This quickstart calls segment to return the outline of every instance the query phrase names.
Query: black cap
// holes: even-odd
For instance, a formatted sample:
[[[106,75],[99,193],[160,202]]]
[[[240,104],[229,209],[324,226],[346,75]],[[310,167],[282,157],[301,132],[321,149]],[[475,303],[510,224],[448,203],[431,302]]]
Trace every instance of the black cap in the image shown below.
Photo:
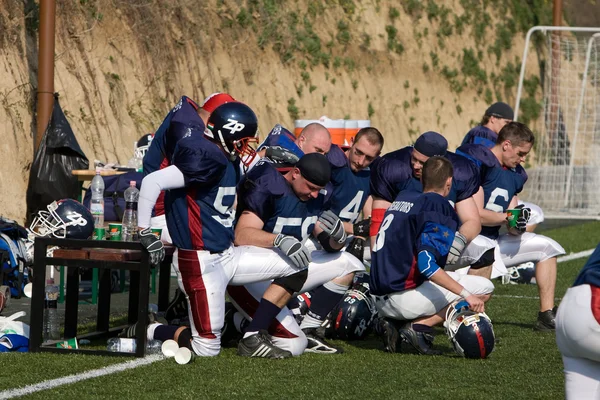
[[[426,156],[430,157],[435,156],[443,156],[447,153],[448,142],[440,133],[429,131],[422,134],[416,141],[414,145],[414,149]]]
[[[507,104],[503,102],[496,102],[487,109],[485,113],[486,116],[493,116],[499,118],[507,119],[512,121],[514,118],[514,112],[512,108]]]
[[[313,184],[319,186],[325,186],[330,181],[331,175],[331,167],[325,155],[318,153],[311,153],[303,155],[301,158],[295,165],[300,171],[303,177]]]

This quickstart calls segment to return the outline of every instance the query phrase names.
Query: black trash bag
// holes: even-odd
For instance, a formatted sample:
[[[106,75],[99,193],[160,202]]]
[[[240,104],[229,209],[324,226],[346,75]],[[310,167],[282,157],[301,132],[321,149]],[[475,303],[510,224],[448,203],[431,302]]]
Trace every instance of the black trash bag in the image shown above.
[[[58,99],[58,93],[55,93],[55,97],[51,119],[42,139],[39,147],[36,152],[30,172],[27,194],[27,224],[29,224],[39,209],[43,209],[53,201],[65,198],[79,199],[81,187],[76,176],[72,175],[71,170],[89,169],[89,161],[81,149],[70,126],[60,106]]]

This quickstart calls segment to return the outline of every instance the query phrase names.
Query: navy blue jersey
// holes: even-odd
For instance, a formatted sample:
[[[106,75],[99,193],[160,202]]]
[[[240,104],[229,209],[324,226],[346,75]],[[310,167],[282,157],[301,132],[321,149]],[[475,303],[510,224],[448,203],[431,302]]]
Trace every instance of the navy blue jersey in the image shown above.
[[[349,164],[349,161],[344,152],[338,146],[334,144],[327,155],[327,158],[331,166],[331,194],[328,199],[328,208],[338,215],[341,220],[346,222],[355,223],[370,193],[370,170],[367,168],[357,172],[353,172]]]
[[[599,244],[584,266],[577,277],[573,286],[588,284],[600,288],[600,246]]]
[[[238,205],[237,216],[239,217],[243,211],[250,211],[257,215],[264,223],[263,230],[275,234],[281,233],[302,240],[312,233],[315,224],[322,210],[325,199],[322,193],[317,198],[304,202],[297,197],[288,182],[272,163],[263,159],[248,172],[238,185]]]
[[[387,154],[381,157],[371,164],[370,187],[371,194],[387,201],[392,202],[400,192],[409,190],[422,192],[422,186],[421,181],[415,178],[412,172],[411,159],[413,147],[409,146]],[[478,191],[480,184],[478,171],[469,160],[462,156],[448,151],[446,156],[453,165],[454,172],[451,190],[447,198],[453,205],[472,196]]]
[[[199,107],[194,101],[185,96],[183,96],[178,103],[168,114],[156,132],[154,137],[143,159],[143,170],[144,176],[163,168],[172,165],[172,158],[178,141],[184,137],[188,132],[203,135],[205,128],[204,123],[197,112]],[[165,213],[164,208],[164,193],[161,193],[155,205],[155,215],[162,215]]]
[[[453,241],[455,233],[460,224],[456,213],[448,201],[438,194],[429,192],[424,194],[410,191],[405,191],[398,196],[386,212],[375,243],[372,254],[372,263],[370,273],[370,288],[372,293],[376,295],[383,295],[415,288],[424,282],[425,278],[418,269],[417,262],[417,256],[421,251],[426,250],[434,256],[437,264],[441,266],[445,265],[447,256]]]
[[[199,250],[207,250],[213,252],[220,252],[230,247],[233,241],[233,206],[235,198],[235,188],[238,181],[236,168],[218,146],[208,140],[202,135],[189,134],[183,137],[177,144],[173,155],[172,162],[184,175],[185,187],[168,191],[165,198],[166,220],[170,235],[176,247],[184,249]]]
[[[289,131],[279,124],[277,124],[269,133],[263,142],[259,146],[257,151],[263,150],[268,147],[281,147],[290,151],[300,158],[304,155],[304,152],[296,145],[295,141],[296,137]]]
[[[527,179],[527,175],[524,169],[519,164],[515,169],[502,167],[499,161],[492,151],[484,145],[471,144],[462,146],[457,149],[457,153],[462,154],[470,158],[480,171],[481,184],[484,192],[484,208],[496,212],[506,212],[513,197],[522,191],[524,185]],[[498,237],[500,226],[490,227],[486,226],[482,226],[481,235],[494,239]]]
[[[478,125],[470,130],[466,135],[462,141],[461,145],[472,144],[480,144],[485,146],[491,148],[495,145],[498,137],[497,133],[486,127],[481,125]]]

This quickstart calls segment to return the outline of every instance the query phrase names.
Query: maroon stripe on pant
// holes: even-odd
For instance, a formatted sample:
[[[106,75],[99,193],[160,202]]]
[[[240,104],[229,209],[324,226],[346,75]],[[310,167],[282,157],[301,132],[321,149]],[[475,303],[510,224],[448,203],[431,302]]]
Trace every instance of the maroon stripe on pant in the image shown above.
[[[590,285],[591,291],[591,310],[594,317],[599,324],[600,324],[600,287],[594,286],[595,285]]]
[[[244,286],[228,286],[227,291],[229,295],[236,304],[248,315],[253,317],[260,304]],[[289,331],[275,318],[270,325],[268,331],[270,335],[279,338],[284,338],[291,339],[296,338],[298,336]]]
[[[196,251],[178,249],[178,265],[185,291],[188,296],[190,309],[195,327],[201,337],[209,339],[215,339],[216,337],[212,331],[210,319],[210,311],[207,296],[207,290],[205,286],[197,253]]]

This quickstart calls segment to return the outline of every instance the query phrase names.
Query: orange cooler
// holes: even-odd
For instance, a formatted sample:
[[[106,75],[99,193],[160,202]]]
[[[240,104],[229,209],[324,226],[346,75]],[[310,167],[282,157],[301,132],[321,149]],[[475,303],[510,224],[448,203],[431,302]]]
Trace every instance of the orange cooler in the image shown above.
[[[359,129],[357,120],[345,120],[345,135],[344,144],[348,146],[352,145],[352,140],[358,131]]]

